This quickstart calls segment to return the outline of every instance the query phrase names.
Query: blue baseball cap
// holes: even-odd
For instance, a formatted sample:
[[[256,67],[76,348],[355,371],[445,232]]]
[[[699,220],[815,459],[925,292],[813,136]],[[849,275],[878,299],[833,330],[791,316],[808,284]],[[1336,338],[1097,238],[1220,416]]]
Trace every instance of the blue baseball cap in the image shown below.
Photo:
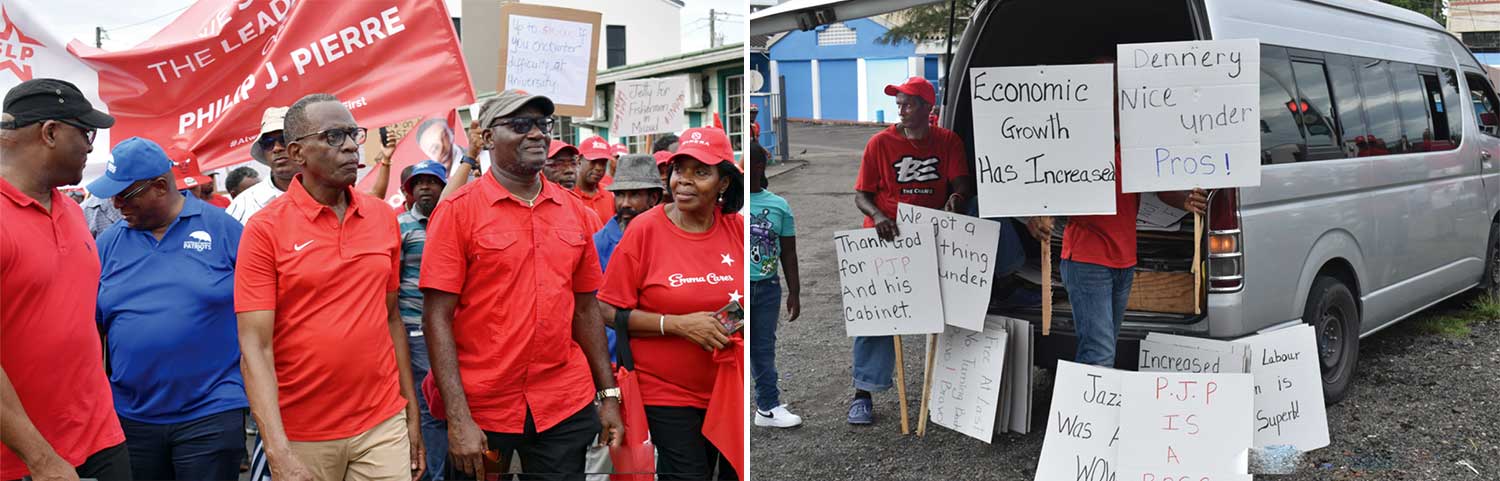
[[[107,163],[105,175],[90,183],[87,188],[94,196],[105,198],[114,197],[130,185],[138,181],[162,176],[172,169],[173,163],[161,147],[153,141],[138,137],[132,137],[117,144],[111,151],[112,159]]]
[[[439,162],[432,160],[425,160],[414,165],[409,174],[402,179],[402,186],[405,187],[415,178],[419,175],[431,175],[437,177],[446,186],[448,173],[446,168]]]

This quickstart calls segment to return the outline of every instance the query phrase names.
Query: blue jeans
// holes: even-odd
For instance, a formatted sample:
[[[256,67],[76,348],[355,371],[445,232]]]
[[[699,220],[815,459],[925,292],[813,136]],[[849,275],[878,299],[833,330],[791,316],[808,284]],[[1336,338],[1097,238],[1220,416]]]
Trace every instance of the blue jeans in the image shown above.
[[[750,322],[748,327],[750,339],[750,365],[755,391],[755,405],[762,410],[769,410],[781,405],[779,398],[778,375],[775,365],[775,353],[776,335],[782,292],[779,278],[774,277],[753,282],[750,289],[751,301]]]
[[[244,409],[235,409],[180,423],[170,424],[152,424],[120,418],[129,454],[129,465],[133,479],[148,480],[238,480],[240,461],[244,456]]]
[[[443,479],[444,467],[447,457],[448,438],[446,421],[435,419],[430,412],[420,386],[430,369],[430,365],[425,339],[422,335],[408,336],[412,375],[420,413],[420,429],[426,454],[426,470],[421,480],[434,481]],[[414,331],[413,326],[407,325],[407,331]]]
[[[1060,264],[1060,270],[1072,309],[1078,341],[1075,362],[1112,368],[1115,364],[1117,335],[1122,324],[1133,281],[1133,267],[1123,268],[1113,268],[1063,259]]]
[[[854,389],[873,392],[889,390],[894,386],[892,379],[895,363],[895,356],[893,336],[876,336],[874,337],[853,337],[853,361],[852,368]]]

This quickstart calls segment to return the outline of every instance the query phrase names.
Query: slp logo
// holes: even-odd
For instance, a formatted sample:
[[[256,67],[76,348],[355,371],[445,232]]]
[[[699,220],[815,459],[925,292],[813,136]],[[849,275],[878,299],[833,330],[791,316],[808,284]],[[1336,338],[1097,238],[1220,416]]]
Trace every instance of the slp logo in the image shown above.
[[[679,142],[682,144],[698,144],[706,146],[711,146],[710,142],[702,139],[702,133],[696,131],[691,134],[690,139],[682,140]]]
[[[211,236],[206,231],[198,230],[189,234],[190,240],[184,240],[183,249],[191,249],[200,252],[212,249]]]
[[[896,170],[898,183],[926,182],[939,179],[936,165],[939,161],[937,157],[919,160],[907,155],[893,165]]]
[[[33,78],[32,68],[29,59],[35,55],[35,47],[46,47],[37,40],[22,33],[10,19],[4,9],[0,7],[0,70],[10,70],[22,81],[27,81]]]

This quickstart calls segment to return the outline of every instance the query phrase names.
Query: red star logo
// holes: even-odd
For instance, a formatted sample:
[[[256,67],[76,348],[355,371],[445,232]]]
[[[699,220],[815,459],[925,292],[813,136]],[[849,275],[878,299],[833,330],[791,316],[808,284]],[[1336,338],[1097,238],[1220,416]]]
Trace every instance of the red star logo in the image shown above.
[[[46,46],[34,38],[27,36],[18,29],[8,16],[3,7],[0,7],[0,70],[10,70],[22,81],[32,80],[33,76],[29,59],[35,55],[35,49],[31,45],[38,47]]]

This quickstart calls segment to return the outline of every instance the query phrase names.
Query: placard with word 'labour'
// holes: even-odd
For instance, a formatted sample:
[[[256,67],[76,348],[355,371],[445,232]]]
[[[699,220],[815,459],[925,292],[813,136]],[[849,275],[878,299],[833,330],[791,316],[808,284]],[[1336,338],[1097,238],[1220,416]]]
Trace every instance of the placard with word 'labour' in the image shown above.
[[[1121,390],[1124,375],[1128,372],[1058,360],[1050,414],[1034,481],[1112,481],[1117,479],[1120,442],[1121,405],[1128,402]]]
[[[874,336],[940,333],[945,329],[933,227],[929,224],[898,224],[901,233],[891,241],[880,240],[874,228],[835,232],[833,241],[838,260],[845,327],[848,336]]]
[[[900,203],[897,210],[898,223],[929,224],[936,228],[936,245],[940,287],[945,320],[948,325],[975,331],[983,330],[993,284],[992,280],[997,263],[995,248],[999,239],[1001,225],[997,222],[908,204]]]
[[[991,322],[980,332],[949,326],[938,337],[932,384],[930,420],[935,423],[988,443],[992,440],[1004,373],[1008,333],[1002,324]]]
[[[1290,444],[1300,451],[1309,451],[1328,446],[1330,442],[1323,394],[1321,373],[1314,328],[1310,325],[1302,324],[1237,340],[1250,348],[1250,371],[1254,378],[1255,405],[1254,422],[1255,448]]]
[[[1086,215],[1115,213],[1115,187],[1116,171],[1112,97],[1113,69],[1109,64],[975,68],[970,70],[974,132],[974,154],[980,216],[1003,217],[1042,215]]]
[[[1175,191],[1195,188],[1218,188],[1260,185],[1261,126],[1260,97],[1260,45],[1256,39],[1223,40],[1130,44],[1117,45],[1122,191],[1127,192]]]
[[[1121,479],[1141,480],[1143,475],[1177,479],[1186,476],[1195,481],[1207,475],[1210,479],[1220,479],[1225,475],[1242,475],[1248,471],[1248,455],[1253,437],[1248,417],[1253,405],[1252,378],[1247,374],[1203,374],[1139,372],[1124,375],[1122,386],[1123,395],[1129,400],[1121,410],[1121,443],[1119,453]]]

